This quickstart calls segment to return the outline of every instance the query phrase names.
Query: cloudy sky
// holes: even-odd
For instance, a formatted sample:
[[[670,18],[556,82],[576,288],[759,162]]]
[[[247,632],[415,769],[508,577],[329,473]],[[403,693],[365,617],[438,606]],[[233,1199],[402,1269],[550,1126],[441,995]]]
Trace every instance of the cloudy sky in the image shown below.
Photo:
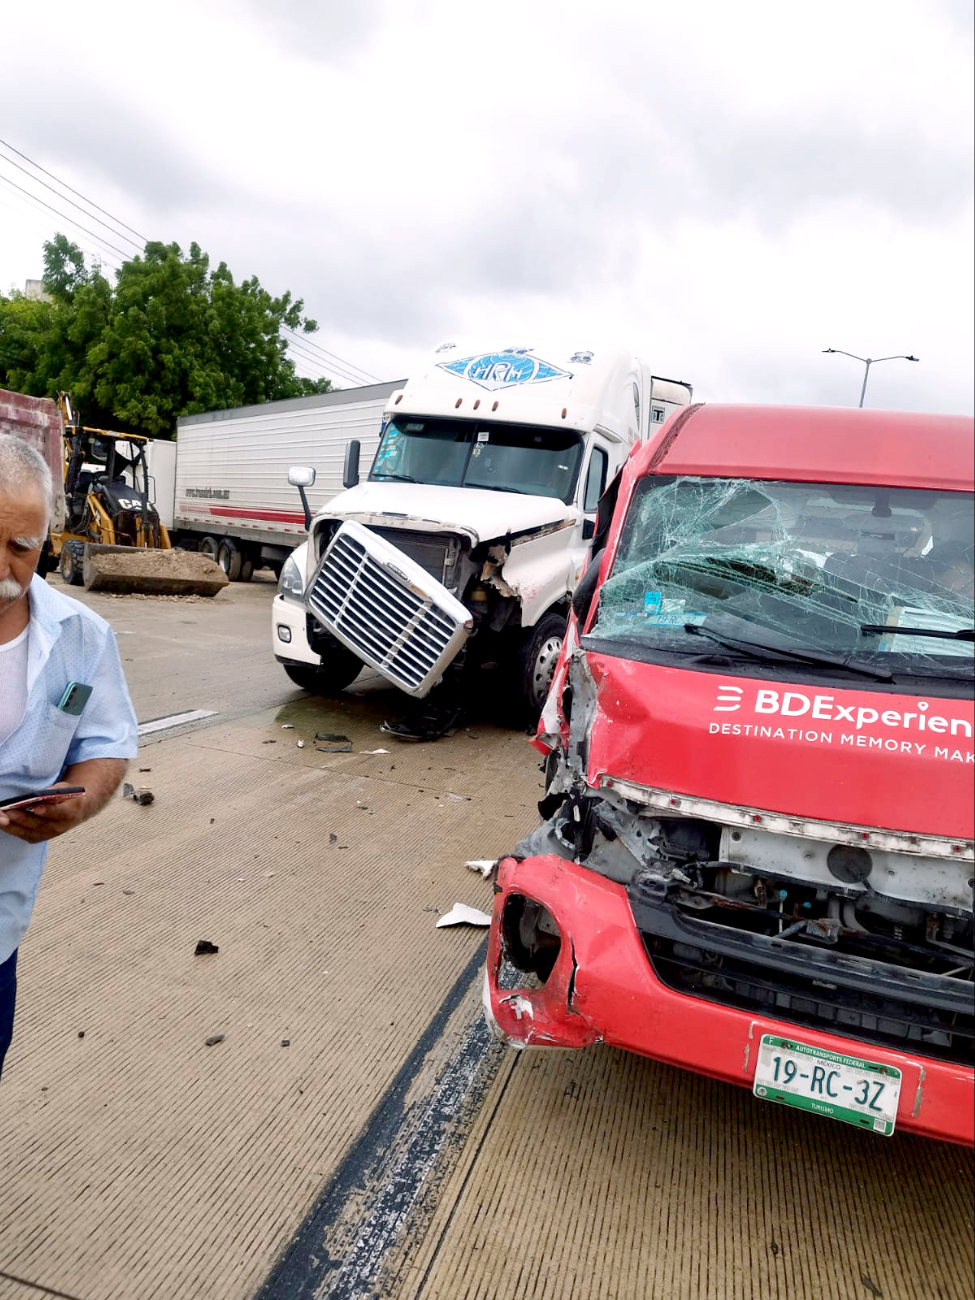
[[[102,255],[106,271],[134,249],[71,205],[54,176],[145,237],[200,245],[241,279],[255,273],[273,293],[290,289],[321,324],[316,344],[373,377],[401,378],[423,350],[454,334],[486,334],[500,346],[536,346],[547,334],[587,348],[606,340],[629,346],[662,375],[690,380],[703,399],[857,404],[863,367],[824,348],[875,357],[912,352],[921,362],[889,361],[871,371],[868,405],[971,413],[973,406],[972,0],[667,0],[495,0],[491,5],[442,0],[42,0],[5,8],[0,101],[0,289],[41,275],[41,243],[58,228]],[[88,227],[87,235],[42,202]],[[42,176],[12,149],[48,170]]]

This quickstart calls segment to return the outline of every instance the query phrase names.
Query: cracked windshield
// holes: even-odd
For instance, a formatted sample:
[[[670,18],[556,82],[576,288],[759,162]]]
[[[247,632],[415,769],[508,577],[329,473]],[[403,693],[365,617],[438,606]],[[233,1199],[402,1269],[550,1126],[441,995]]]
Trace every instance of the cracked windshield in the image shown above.
[[[970,677],[973,652],[973,521],[971,500],[956,493],[839,485],[740,480],[643,479],[631,503],[612,575],[603,586],[593,638],[642,645],[652,651],[696,653],[719,650],[775,659],[782,655],[842,666],[884,679],[897,672],[942,677]]]
[[[571,500],[582,449],[580,437],[573,432],[534,427],[400,416],[392,418],[384,433],[370,478],[456,487],[477,488],[557,498],[564,501]]]

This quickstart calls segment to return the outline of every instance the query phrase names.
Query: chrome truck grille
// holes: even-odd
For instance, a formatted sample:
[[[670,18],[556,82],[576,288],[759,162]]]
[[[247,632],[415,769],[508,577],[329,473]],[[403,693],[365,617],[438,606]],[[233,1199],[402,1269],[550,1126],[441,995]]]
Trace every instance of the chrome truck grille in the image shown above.
[[[309,608],[323,627],[368,664],[409,695],[422,698],[431,690],[465,642],[472,628],[471,614],[444,586],[400,550],[369,529],[350,520],[338,529],[325,552],[308,595]]]

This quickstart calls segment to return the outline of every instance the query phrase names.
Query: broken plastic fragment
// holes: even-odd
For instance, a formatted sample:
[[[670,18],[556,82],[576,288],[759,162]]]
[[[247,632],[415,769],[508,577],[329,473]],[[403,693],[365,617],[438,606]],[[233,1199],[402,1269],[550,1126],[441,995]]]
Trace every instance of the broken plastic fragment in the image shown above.
[[[194,955],[209,955],[219,953],[219,946],[208,940],[200,939],[196,945]]]
[[[220,1034],[210,1035],[205,1041],[205,1045],[209,1047],[225,1041],[225,1035],[221,1033]]]
[[[489,860],[479,859],[481,860],[469,860],[464,865],[470,870],[479,872],[485,879],[489,878],[495,865],[495,859]]]
[[[154,795],[152,791],[146,788],[139,788],[137,789],[128,783],[124,783],[122,791],[123,798],[130,798],[135,802],[141,806],[146,806],[154,802]]]
[[[455,903],[449,912],[439,917],[435,924],[437,928],[465,924],[480,927],[488,927],[491,923],[491,915],[463,903]]]

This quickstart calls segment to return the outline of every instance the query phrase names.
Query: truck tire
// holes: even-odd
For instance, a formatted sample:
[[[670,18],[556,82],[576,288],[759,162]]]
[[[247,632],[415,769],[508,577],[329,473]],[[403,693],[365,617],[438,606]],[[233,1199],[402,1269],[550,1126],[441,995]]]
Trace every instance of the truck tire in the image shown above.
[[[198,552],[217,562],[217,558],[219,549],[219,542],[214,536],[206,535],[199,541]]]
[[[521,644],[519,658],[521,703],[528,725],[534,724],[538,719],[550,686],[567,628],[566,618],[556,613],[548,613],[532,628],[525,633]]]
[[[231,538],[225,537],[220,540],[218,547],[217,560],[230,581],[236,581],[240,574],[242,559],[241,553]]]
[[[294,684],[311,693],[324,696],[334,695],[352,683],[363,667],[362,662],[352,652],[341,646],[337,646],[324,656],[320,667],[309,664],[283,662],[284,670]]]
[[[238,577],[240,582],[248,582],[252,579],[255,568],[253,558],[249,555],[242,555],[240,570]]]
[[[65,584],[73,586],[80,586],[83,582],[84,543],[77,541],[67,541],[62,546],[59,563],[60,572]]]

